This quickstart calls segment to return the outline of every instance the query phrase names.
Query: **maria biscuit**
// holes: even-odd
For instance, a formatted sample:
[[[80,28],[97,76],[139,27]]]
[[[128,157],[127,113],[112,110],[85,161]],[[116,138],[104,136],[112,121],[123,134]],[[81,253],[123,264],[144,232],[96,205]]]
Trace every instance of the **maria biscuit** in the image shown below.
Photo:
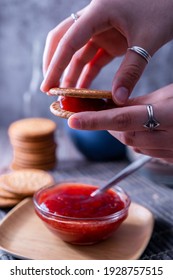
[[[41,169],[46,170],[55,168],[56,154],[56,150],[57,146],[55,137],[56,127],[56,123],[50,119],[42,118],[25,118],[27,119],[22,119],[15,122],[11,124],[8,130],[9,135],[11,144],[13,148],[13,158],[12,169],[32,168],[37,169]]]
[[[26,139],[29,143],[29,139],[36,141],[38,139],[42,139],[43,135],[45,140],[46,135],[47,136],[49,140],[49,136],[53,134],[56,129],[56,124],[52,120],[43,118],[28,118],[26,119],[22,119],[12,123],[10,126],[8,131],[11,138],[20,140],[24,140]]]
[[[73,113],[74,115],[74,112],[72,112],[61,109],[59,102],[57,101],[58,102],[53,102],[50,106],[50,110],[54,115],[59,117],[68,119]]]
[[[58,101],[52,103],[50,107],[50,111],[55,115],[62,118],[68,118],[73,114],[78,112],[91,111],[97,111],[104,110],[112,108],[115,108],[115,104],[112,99],[112,93],[109,91],[94,90],[88,89],[65,88],[64,88],[53,88],[49,90],[48,95],[53,96],[57,96],[59,97]]]
[[[72,97],[83,98],[87,98],[102,99],[100,98],[112,99],[112,93],[109,91],[99,90],[87,89],[69,88],[53,88],[49,90],[48,95],[59,96]]]
[[[1,187],[6,190],[21,196],[30,196],[34,194],[37,190],[43,187],[53,185],[54,181],[53,177],[47,172],[42,170],[32,169],[25,169],[21,170],[17,170],[0,176],[1,183]]]

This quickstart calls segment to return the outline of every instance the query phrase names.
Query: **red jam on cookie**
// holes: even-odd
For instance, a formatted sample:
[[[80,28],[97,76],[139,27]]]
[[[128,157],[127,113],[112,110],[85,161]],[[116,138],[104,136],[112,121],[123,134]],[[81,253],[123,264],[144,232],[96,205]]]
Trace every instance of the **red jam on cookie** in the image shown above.
[[[39,192],[35,197],[36,203],[36,212],[41,219],[45,222],[47,226],[63,240],[70,243],[84,245],[96,243],[107,238],[119,227],[123,220],[127,217],[130,200],[126,199],[124,201],[116,191],[110,190],[97,196],[92,198],[90,195],[98,187],[91,185],[76,183],[61,183]]]
[[[77,112],[92,111],[97,111],[104,110],[108,109],[115,108],[115,103],[110,99],[103,99],[85,98],[67,97],[59,97],[58,102],[59,100],[60,107],[61,109],[72,112],[77,113]]]

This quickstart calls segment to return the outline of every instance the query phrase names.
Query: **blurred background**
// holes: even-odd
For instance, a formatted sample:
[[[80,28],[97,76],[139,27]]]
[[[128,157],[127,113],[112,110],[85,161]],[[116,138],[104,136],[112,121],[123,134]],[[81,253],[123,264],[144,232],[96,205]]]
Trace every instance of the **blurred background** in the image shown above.
[[[64,19],[69,16],[72,12],[76,12],[88,4],[91,0],[41,0],[43,1],[33,0],[24,1],[22,0],[0,0],[0,97],[0,126],[7,126],[12,122],[23,117],[36,116],[48,117],[58,122],[60,121],[49,112],[49,106],[53,100],[40,92],[39,87],[42,80],[42,72],[41,68],[43,51],[46,37],[48,32]],[[146,70],[142,78],[135,89],[133,95],[142,95],[167,84],[173,82],[173,76],[172,67],[173,63],[172,48],[172,42],[165,46],[153,57]],[[92,85],[93,88],[104,89],[111,89],[112,80],[121,59],[115,60],[102,71]]]

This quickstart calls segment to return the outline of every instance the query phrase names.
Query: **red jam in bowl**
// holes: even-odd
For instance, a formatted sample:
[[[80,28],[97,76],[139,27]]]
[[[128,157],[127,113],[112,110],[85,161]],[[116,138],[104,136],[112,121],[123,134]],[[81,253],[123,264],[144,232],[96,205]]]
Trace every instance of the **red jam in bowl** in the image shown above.
[[[36,213],[47,226],[52,231],[58,235],[63,240],[70,243],[84,245],[96,243],[109,237],[120,225],[126,218],[128,214],[128,210],[130,203],[130,199],[126,193],[121,189],[117,187],[115,190],[110,190],[97,196],[92,198],[90,194],[99,187],[82,183],[66,182],[64,183],[60,183],[50,187],[39,190],[34,196],[34,202]]]
[[[110,99],[103,99],[85,98],[67,97],[61,97],[58,99],[60,106],[60,108],[64,110],[76,113],[78,112],[89,111],[97,111],[109,109],[114,108],[116,107],[115,103]]]

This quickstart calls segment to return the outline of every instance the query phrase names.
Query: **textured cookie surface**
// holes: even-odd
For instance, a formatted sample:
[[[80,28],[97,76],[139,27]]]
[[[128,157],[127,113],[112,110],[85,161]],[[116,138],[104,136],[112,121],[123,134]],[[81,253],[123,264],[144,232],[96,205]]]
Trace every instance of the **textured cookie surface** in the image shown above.
[[[17,170],[7,174],[1,175],[1,179],[2,187],[3,188],[10,192],[15,193],[22,196],[33,195],[36,191],[42,187],[47,186],[48,186],[54,183],[54,180],[52,176],[47,172],[42,170],[32,169],[24,169],[22,170]]]
[[[59,96],[73,97],[86,98],[90,98],[99,99],[103,98],[112,99],[112,94],[110,91],[98,90],[86,89],[68,88],[53,88],[49,90],[48,95]]]
[[[9,134],[11,137],[20,138],[27,138],[27,141],[31,136],[31,138],[42,137],[44,134],[44,138],[47,135],[49,135],[54,132],[56,128],[56,124],[52,120],[41,118],[29,118],[27,119],[23,119],[12,123],[9,128]]]
[[[53,102],[50,106],[50,110],[54,115],[59,117],[68,119],[73,113],[74,115],[74,112],[67,111],[60,108],[59,101],[55,101],[57,102]]]

